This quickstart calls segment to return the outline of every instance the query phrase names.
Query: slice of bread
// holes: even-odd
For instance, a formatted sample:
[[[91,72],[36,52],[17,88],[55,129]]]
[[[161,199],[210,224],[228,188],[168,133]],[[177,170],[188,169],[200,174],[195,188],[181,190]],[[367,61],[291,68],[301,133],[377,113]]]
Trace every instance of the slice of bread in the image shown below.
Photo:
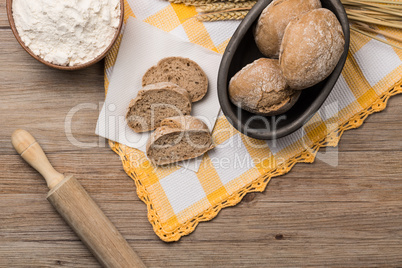
[[[161,122],[161,126],[152,133],[147,143],[147,155],[153,164],[158,165],[164,165],[173,163],[194,158],[204,154],[204,153],[213,148],[212,138],[208,128],[201,120],[191,116],[183,116],[179,117],[173,117],[165,119]]]
[[[130,102],[126,116],[127,125],[136,132],[143,132],[153,130],[161,125],[162,120],[168,117],[187,115],[191,113],[191,108],[192,106],[190,97],[187,91],[175,84],[168,82],[162,82],[154,84],[146,86],[139,91],[137,97]]]
[[[172,82],[187,90],[191,97],[192,103],[201,100],[207,92],[208,86],[208,79],[206,75],[199,65],[193,61],[187,58],[177,57],[168,57],[160,60],[156,66],[154,66],[147,70],[142,79],[142,86],[153,84],[159,82]]]
[[[209,131],[209,130],[206,124],[201,120],[195,117],[188,115],[184,116],[180,116],[170,117],[165,119],[161,121],[161,126],[165,126],[171,128],[176,128],[184,130],[193,129]]]

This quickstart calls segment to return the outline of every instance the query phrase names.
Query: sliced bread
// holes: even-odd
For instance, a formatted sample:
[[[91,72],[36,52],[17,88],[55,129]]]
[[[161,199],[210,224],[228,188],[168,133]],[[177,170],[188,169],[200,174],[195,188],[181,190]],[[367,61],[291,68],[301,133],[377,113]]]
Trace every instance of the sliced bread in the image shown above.
[[[165,119],[161,122],[161,126],[152,133],[147,143],[147,155],[153,164],[158,165],[164,165],[173,163],[198,157],[214,147],[212,141],[211,135],[206,124],[199,119],[189,116],[182,116],[180,117],[173,117]]]
[[[188,115],[184,116],[178,116],[170,117],[165,119],[161,121],[161,126],[165,126],[171,128],[176,128],[184,130],[193,129],[209,131],[209,130],[206,124],[201,120],[195,117]]]
[[[187,58],[177,57],[168,57],[159,61],[157,65],[149,68],[143,77],[142,82],[143,86],[160,82],[171,82],[177,84],[188,91],[191,97],[192,103],[201,100],[207,92],[208,86],[208,79],[206,75],[199,65],[193,61]]]
[[[161,125],[162,120],[168,117],[186,115],[190,114],[192,105],[190,97],[187,91],[175,84],[168,82],[162,82],[154,84],[146,86],[139,91],[137,97],[130,102],[126,116],[127,125],[136,132],[143,132],[153,130]]]

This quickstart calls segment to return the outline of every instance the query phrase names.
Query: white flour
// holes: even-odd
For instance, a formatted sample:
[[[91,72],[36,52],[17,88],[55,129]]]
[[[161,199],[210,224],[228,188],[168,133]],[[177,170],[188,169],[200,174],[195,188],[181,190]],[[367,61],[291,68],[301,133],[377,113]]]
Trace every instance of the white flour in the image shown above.
[[[69,66],[77,65],[85,63],[95,58],[105,50],[112,40],[115,34],[119,24],[120,10],[120,0],[14,0],[12,7],[15,25],[22,40],[34,53],[49,62],[60,65]]]

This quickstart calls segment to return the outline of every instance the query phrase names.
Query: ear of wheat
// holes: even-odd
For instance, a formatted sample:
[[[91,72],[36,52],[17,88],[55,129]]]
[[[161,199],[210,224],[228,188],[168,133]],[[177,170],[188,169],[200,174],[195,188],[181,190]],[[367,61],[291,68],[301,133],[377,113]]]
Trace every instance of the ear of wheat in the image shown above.
[[[247,15],[248,11],[231,9],[231,10],[222,11],[206,13],[197,16],[195,17],[201,21],[213,21],[232,20],[241,20]]]
[[[167,0],[172,3],[189,5],[196,6],[201,6],[208,5],[214,3],[221,2],[228,3],[237,3],[246,2],[250,0],[228,0],[224,1],[216,0]]]
[[[252,8],[256,3],[256,1],[246,1],[242,2],[237,2],[239,3],[231,2],[218,2],[205,5],[200,5],[202,6],[197,7],[196,11],[200,13],[204,13],[222,11],[226,11],[230,9],[239,9],[248,10]]]
[[[402,29],[402,0],[340,0],[345,8],[350,24],[350,29],[355,32],[377,40],[399,49],[402,49],[402,38],[397,37],[379,29],[378,26],[393,27],[391,28]],[[224,1],[216,0],[167,0],[173,3],[182,3],[188,5],[196,6],[199,13],[196,18],[201,21],[239,20],[243,19],[251,8],[256,4],[257,0],[228,0]],[[378,34],[398,42],[399,44],[377,37]]]

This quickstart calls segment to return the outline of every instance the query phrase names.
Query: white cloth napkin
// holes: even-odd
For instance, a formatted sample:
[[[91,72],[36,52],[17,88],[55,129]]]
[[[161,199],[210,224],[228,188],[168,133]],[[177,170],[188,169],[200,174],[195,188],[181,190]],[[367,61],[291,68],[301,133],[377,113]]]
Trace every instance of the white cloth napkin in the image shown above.
[[[109,79],[109,86],[106,99],[98,119],[95,134],[140,150],[145,152],[145,146],[148,138],[151,132],[141,133],[136,133],[129,128],[125,120],[125,116],[130,100],[135,98],[142,85],[142,77],[149,68],[155,65],[163,58],[171,56],[178,56],[188,58],[198,63],[208,76],[209,82],[208,94],[200,101],[193,104],[192,115],[202,119],[208,126],[211,132],[215,124],[220,108],[217,93],[217,75],[221,59],[221,55],[198,45],[191,43],[134,18],[129,18],[126,25],[116,61]],[[199,158],[181,163],[182,166],[193,171],[198,171],[201,161],[201,156]]]

